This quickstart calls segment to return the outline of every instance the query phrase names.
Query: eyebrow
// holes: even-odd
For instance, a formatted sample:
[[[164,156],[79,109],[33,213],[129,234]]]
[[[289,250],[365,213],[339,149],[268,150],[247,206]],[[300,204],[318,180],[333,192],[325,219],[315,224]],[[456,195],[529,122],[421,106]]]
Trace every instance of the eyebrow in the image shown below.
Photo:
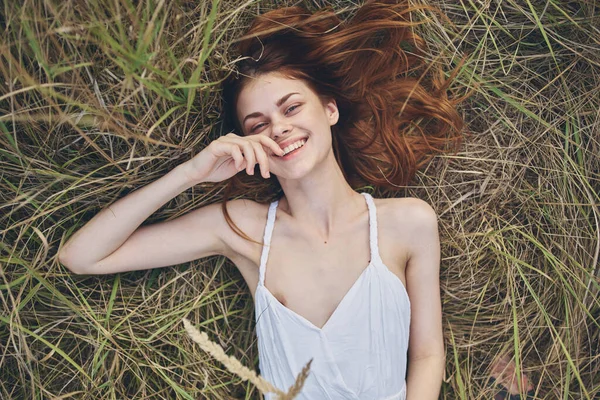
[[[297,92],[293,92],[287,94],[281,98],[276,102],[277,107],[279,107],[288,100],[289,97],[295,94],[301,94]],[[262,116],[263,114],[259,112],[253,112],[255,113],[248,114],[244,119],[242,122],[242,126],[244,125],[247,119]]]

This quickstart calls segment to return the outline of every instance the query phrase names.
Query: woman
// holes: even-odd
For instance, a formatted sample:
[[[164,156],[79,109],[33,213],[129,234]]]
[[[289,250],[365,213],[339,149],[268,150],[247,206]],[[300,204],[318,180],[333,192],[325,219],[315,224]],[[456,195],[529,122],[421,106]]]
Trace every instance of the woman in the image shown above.
[[[363,6],[348,24],[342,24],[335,14],[325,9],[313,14],[297,6],[272,11],[256,19],[238,46],[242,57],[223,87],[226,119],[236,131],[216,139],[194,158],[101,211],[69,240],[60,253],[60,261],[75,273],[102,274],[162,267],[213,255],[225,255],[239,268],[255,301],[261,375],[284,391],[290,386],[304,365],[312,358],[311,370],[299,399],[436,399],[439,394],[445,362],[442,332],[439,275],[440,248],[435,211],[425,202],[415,198],[374,199],[370,194],[352,189],[364,183],[387,187],[407,184],[419,167],[449,144],[459,144],[462,122],[446,92],[447,85],[435,64],[427,64],[421,56],[422,40],[414,34],[407,4],[369,3]],[[252,176],[258,164],[264,187],[276,192],[278,199],[266,204],[243,199],[205,206],[175,220],[139,227],[151,214],[179,193],[201,182],[220,182],[230,178],[230,193],[243,182],[234,175],[245,169],[247,176]]]

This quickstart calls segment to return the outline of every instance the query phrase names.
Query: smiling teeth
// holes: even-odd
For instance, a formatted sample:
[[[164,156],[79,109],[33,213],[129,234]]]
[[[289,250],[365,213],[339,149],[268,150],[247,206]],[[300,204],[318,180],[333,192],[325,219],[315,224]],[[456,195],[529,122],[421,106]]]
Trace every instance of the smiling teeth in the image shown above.
[[[290,152],[298,148],[303,146],[306,142],[306,140],[301,140],[299,141],[294,143],[284,148],[284,156],[288,154]]]

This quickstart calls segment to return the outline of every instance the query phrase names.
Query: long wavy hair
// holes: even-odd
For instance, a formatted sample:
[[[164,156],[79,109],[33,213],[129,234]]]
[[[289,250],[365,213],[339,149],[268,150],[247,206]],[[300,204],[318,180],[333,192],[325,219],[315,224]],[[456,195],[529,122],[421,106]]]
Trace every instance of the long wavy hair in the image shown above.
[[[251,79],[268,72],[279,72],[287,77],[303,80],[321,99],[332,98],[336,100],[340,116],[338,123],[332,127],[332,143],[334,155],[348,183],[354,188],[364,184],[388,187],[405,186],[422,166],[438,153],[457,150],[462,140],[463,121],[455,107],[462,99],[448,98],[447,89],[458,68],[446,80],[438,63],[428,62],[424,59],[425,42],[411,29],[420,23],[411,19],[411,11],[434,8],[426,6],[409,6],[407,1],[380,1],[365,3],[348,23],[343,23],[329,7],[313,13],[301,7],[280,8],[258,16],[238,44],[239,57],[234,70],[223,82],[223,106],[225,130],[243,133],[236,115],[237,100],[242,89]],[[227,183],[222,209],[228,224],[241,237],[256,243],[235,225],[227,211],[226,203],[235,191],[241,194],[258,185],[265,185],[263,193],[272,198],[281,197],[282,190],[276,178],[258,180],[237,174]]]

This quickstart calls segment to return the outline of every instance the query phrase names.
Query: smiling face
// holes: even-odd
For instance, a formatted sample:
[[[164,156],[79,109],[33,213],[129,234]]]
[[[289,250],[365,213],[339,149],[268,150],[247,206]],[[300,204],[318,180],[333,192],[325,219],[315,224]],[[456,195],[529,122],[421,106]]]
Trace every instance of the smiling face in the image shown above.
[[[338,120],[338,110],[334,100],[324,101],[302,80],[288,78],[276,72],[270,72],[251,79],[242,89],[237,100],[237,116],[244,136],[259,134],[267,135],[285,149],[289,145],[303,139],[306,143],[298,150],[282,158],[268,152],[270,170],[274,175],[284,178],[298,178],[307,173],[316,164],[326,158],[332,150],[331,128]]]

